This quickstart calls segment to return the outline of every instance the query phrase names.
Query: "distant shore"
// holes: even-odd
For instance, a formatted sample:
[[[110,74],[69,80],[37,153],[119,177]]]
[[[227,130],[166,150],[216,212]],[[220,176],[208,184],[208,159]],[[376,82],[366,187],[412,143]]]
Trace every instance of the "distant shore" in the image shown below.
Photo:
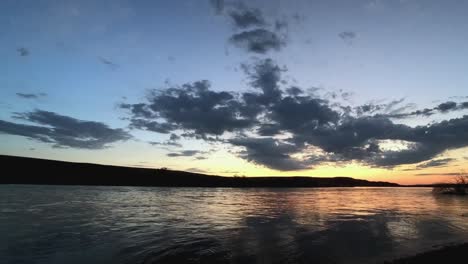
[[[443,263],[465,263],[464,261],[468,260],[468,243],[462,243],[464,244],[451,245],[418,254],[413,256],[398,259],[388,262],[384,262],[387,264],[410,264]]]
[[[104,186],[143,186],[166,187],[229,187],[238,188],[256,187],[287,187],[307,188],[322,187],[396,187],[400,185],[394,183],[371,181],[346,177],[335,177],[331,178],[302,176],[298,177],[227,177],[172,170],[165,168],[155,169],[114,166],[84,163],[79,163],[11,156],[0,155],[0,161],[1,167],[5,173],[5,177],[0,177],[0,184],[26,184],[49,185],[81,185]]]

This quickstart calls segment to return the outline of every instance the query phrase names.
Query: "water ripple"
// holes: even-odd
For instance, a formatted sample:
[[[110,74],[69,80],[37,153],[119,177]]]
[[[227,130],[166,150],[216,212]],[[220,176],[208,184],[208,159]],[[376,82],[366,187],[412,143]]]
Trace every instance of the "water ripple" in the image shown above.
[[[435,245],[468,240],[468,222],[466,216],[468,201],[467,197],[439,197],[431,195],[430,188],[340,188],[304,189],[162,188],[47,186],[0,186],[0,257],[6,263],[279,263],[373,263],[427,249]]]

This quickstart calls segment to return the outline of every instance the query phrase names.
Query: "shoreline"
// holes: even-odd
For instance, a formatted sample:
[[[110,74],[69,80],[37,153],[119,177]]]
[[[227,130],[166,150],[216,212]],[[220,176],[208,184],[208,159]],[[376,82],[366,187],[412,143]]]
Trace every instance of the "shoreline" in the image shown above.
[[[451,244],[438,248],[417,254],[412,256],[404,257],[396,259],[389,261],[385,261],[384,264],[411,264],[434,263],[456,263],[462,260],[467,258],[468,246],[468,242],[458,244]]]

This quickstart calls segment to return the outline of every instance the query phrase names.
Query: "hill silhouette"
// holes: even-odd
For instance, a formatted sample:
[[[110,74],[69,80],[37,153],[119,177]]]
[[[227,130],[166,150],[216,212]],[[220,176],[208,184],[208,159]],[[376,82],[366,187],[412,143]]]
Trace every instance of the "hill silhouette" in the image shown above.
[[[91,185],[114,186],[155,186],[178,187],[346,187],[369,186],[380,186],[384,187],[399,186],[398,184],[386,182],[375,182],[345,177],[324,178],[312,177],[226,177],[172,170],[113,166],[84,163],[78,163],[21,157],[0,155],[0,164],[4,175],[0,178],[0,184],[32,184],[55,185]]]

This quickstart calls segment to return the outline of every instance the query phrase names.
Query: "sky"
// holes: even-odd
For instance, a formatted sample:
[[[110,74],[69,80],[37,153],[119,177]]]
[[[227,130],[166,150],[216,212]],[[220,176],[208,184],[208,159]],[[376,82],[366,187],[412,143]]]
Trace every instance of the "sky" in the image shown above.
[[[468,1],[406,0],[307,1],[303,0],[233,1],[222,0],[136,1],[40,0],[36,1],[4,0],[0,2],[0,102],[0,154],[116,165],[155,168],[166,167],[171,169],[229,176],[344,176],[409,184],[450,181],[454,174],[467,172],[468,150],[468,20],[466,13]]]

